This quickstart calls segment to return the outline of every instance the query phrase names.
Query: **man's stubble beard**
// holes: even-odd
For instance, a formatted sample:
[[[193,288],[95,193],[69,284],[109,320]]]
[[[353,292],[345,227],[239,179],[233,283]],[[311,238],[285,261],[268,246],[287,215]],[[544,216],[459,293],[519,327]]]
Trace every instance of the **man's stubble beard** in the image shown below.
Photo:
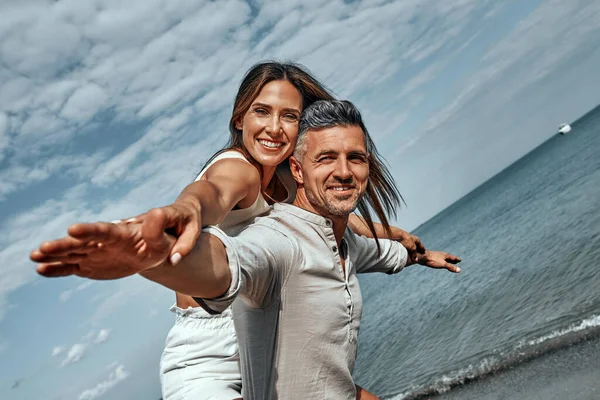
[[[362,196],[357,194],[348,206],[343,206],[348,204],[350,199],[344,200],[342,202],[338,202],[335,198],[331,202],[327,201],[327,195],[322,203],[319,198],[310,190],[305,190],[306,196],[310,204],[322,214],[324,211],[328,215],[339,217],[348,217],[354,210],[357,206],[359,201]]]

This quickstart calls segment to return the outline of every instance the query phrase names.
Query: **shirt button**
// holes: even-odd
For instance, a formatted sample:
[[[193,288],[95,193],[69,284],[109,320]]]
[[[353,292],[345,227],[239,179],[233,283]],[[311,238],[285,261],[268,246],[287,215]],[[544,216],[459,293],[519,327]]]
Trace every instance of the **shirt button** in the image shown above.
[[[333,252],[337,252],[338,249],[337,246],[333,246],[332,249]]]
[[[327,227],[330,227],[331,225],[331,221],[330,220],[326,220],[325,224],[326,224]]]

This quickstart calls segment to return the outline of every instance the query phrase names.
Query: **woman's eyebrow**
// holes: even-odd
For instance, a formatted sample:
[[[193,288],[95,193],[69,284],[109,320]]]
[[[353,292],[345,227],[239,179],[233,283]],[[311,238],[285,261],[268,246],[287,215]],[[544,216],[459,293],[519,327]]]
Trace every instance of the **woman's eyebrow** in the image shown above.
[[[257,106],[270,109],[272,108],[272,106],[268,104],[259,102],[256,102],[252,104],[253,107]]]
[[[270,105],[265,103],[260,102],[256,102],[252,104],[252,107],[256,107],[256,106],[265,108],[270,109],[274,108]],[[301,114],[301,111],[299,109],[293,108],[283,108],[283,111],[289,112],[293,112],[299,114]]]

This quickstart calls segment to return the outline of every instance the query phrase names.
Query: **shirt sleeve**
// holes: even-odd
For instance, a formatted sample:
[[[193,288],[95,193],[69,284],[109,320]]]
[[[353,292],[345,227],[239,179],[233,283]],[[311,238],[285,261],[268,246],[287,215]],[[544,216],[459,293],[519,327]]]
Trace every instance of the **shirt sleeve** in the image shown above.
[[[392,240],[384,239],[379,239],[380,250],[379,254],[375,239],[368,238],[352,233],[349,240],[353,242],[352,246],[355,250],[357,255],[355,262],[357,273],[381,272],[392,274],[400,272],[406,265],[408,257],[408,252],[400,243]]]
[[[250,226],[235,237],[230,237],[216,227],[203,228],[203,232],[209,233],[220,239],[225,246],[232,279],[227,292],[219,298],[209,299],[197,299],[202,306],[219,314],[232,304],[237,297],[241,296],[249,307],[256,308],[263,308],[269,305],[275,297],[279,295],[278,289],[291,263],[291,258],[295,253],[293,244],[287,236],[268,226],[255,224]]]

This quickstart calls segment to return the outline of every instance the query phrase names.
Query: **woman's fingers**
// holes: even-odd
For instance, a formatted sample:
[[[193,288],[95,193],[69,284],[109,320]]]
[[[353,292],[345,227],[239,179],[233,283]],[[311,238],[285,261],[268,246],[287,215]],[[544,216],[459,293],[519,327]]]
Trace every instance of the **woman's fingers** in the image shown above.
[[[107,241],[118,240],[121,238],[121,233],[124,228],[121,224],[117,224],[102,222],[97,222],[93,223],[80,223],[69,226],[68,233],[72,238],[82,241],[90,241],[103,242]]]
[[[71,264],[59,262],[57,263],[45,263],[39,264],[36,268],[37,273],[45,277],[51,278],[58,277],[63,277],[72,275],[76,275],[79,271],[79,266],[76,264]]]
[[[54,254],[47,254],[39,250],[34,250],[30,255],[31,260],[40,263],[49,263],[60,262],[70,264],[76,264],[86,259],[89,255],[82,253],[78,253]]]
[[[171,263],[174,265],[180,261],[182,257],[188,254],[194,247],[198,238],[200,233],[198,223],[197,221],[190,221],[186,226],[182,234],[178,237],[176,242],[171,251],[170,256]]]
[[[31,254],[31,256],[37,256],[41,254],[57,256],[73,253],[86,253],[96,248],[98,244],[94,241],[83,241],[70,237],[66,237],[59,239],[45,242],[40,245],[39,249],[34,250]]]

